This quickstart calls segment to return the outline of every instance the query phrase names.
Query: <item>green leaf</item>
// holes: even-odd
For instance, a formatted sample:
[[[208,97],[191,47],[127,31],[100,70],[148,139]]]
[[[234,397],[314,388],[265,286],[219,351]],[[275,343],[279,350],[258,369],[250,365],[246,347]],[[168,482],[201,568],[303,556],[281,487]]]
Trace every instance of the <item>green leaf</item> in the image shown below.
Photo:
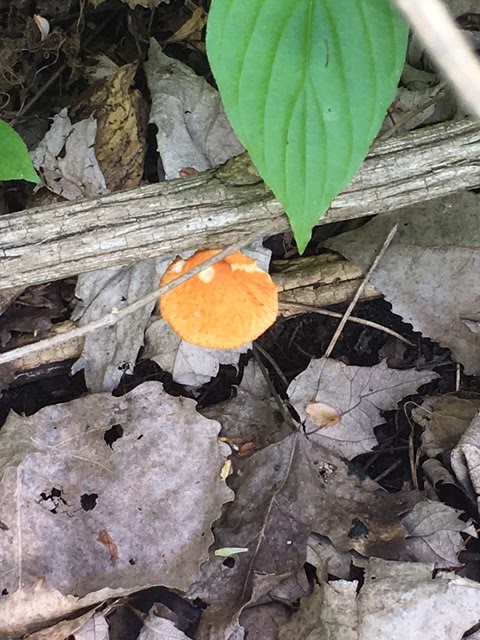
[[[223,547],[225,548],[220,548],[216,550],[215,549],[214,555],[217,557],[229,557],[236,554],[249,552],[249,548],[239,547]]]
[[[228,116],[237,135],[249,152],[261,175],[283,206],[289,218],[299,248],[302,252],[310,237],[312,228],[329,207],[331,201],[349,182],[361,165],[393,99],[404,63],[408,31],[406,24],[388,0],[212,0],[207,29],[207,52]]]
[[[27,148],[21,137],[6,123],[0,120],[0,180],[16,180],[21,179],[39,184],[40,180],[34,168]]]

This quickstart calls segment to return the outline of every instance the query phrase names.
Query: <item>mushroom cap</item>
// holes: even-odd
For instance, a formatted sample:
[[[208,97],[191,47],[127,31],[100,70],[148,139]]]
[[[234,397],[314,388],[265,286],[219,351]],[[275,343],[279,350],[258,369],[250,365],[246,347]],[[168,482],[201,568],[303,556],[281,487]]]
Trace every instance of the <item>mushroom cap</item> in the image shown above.
[[[278,314],[278,291],[269,274],[258,267],[255,260],[237,251],[211,266],[169,292],[160,296],[159,307],[161,315],[181,338],[188,342],[205,348],[224,349],[234,349],[255,340],[275,322]],[[168,267],[160,282],[160,286],[164,286],[172,280],[199,265],[206,260],[218,254],[221,250],[202,250],[185,260],[178,256]]]

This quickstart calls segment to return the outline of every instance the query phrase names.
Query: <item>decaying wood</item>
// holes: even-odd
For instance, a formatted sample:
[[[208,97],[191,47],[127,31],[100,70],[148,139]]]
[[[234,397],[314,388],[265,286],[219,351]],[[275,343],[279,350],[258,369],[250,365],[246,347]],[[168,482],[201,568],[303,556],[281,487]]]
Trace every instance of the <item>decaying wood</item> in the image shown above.
[[[206,172],[195,176],[96,198],[18,212],[0,217],[0,289],[41,283],[96,269],[133,262],[143,258],[211,246],[226,246],[255,232],[264,237],[289,227],[280,205],[241,157],[238,162],[230,162],[219,170]],[[389,211],[425,200],[480,186],[480,126],[465,121],[431,128],[377,144],[348,188],[335,199],[330,210],[321,222],[325,223]]]
[[[297,304],[323,308],[350,302],[364,279],[364,274],[359,267],[333,252],[329,252],[316,256],[286,260],[279,260],[273,261],[271,266],[272,276],[279,288],[279,298],[282,315],[288,316],[300,313]],[[361,299],[379,298],[380,294],[371,283],[367,285]]]

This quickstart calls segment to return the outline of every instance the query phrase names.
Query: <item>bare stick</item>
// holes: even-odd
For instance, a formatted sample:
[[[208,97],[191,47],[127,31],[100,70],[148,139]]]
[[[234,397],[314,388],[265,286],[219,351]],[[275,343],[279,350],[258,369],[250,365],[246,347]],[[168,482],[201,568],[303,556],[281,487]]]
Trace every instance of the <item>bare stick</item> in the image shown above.
[[[324,355],[327,359],[331,354],[336,344],[343,329],[369,280],[372,273],[375,270],[389,246],[398,228],[398,224],[396,224],[389,233],[380,251],[369,270],[344,314],[330,342]]]
[[[257,231],[246,238],[228,247],[199,265],[171,281],[166,285],[136,301],[120,310],[114,309],[108,314],[95,321],[61,334],[0,354],[0,365],[56,346],[72,339],[82,337],[99,329],[115,325],[124,318],[156,300],[162,295],[167,293],[196,275],[205,269],[254,241],[259,236]]]
[[[253,352],[254,358],[257,363],[271,393],[276,402],[280,412],[282,415],[285,421],[293,431],[296,431],[298,427],[297,423],[289,412],[285,401],[280,396],[275,387],[270,377],[269,373],[260,356],[261,353],[266,356],[266,352],[262,349],[260,352],[258,345],[253,345]],[[268,359],[272,362],[274,361],[269,355]]]
[[[473,115],[480,119],[480,65],[474,53],[468,44],[441,0],[395,0],[396,4],[405,15],[423,42],[435,63],[441,68]]]

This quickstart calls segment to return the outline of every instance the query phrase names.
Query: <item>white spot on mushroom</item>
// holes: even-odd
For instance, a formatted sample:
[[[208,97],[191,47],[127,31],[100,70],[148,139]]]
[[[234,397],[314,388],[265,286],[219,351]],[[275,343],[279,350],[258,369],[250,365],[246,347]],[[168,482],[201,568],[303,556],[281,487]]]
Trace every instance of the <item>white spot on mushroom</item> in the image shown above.
[[[176,273],[181,273],[185,264],[185,261],[183,260],[179,260],[179,261],[175,263],[172,267],[172,271]]]
[[[211,282],[213,279],[215,275],[215,269],[212,265],[206,269],[200,272],[198,276],[199,279],[203,282],[207,284]]]
[[[259,272],[263,271],[257,266],[256,262],[253,263],[248,264],[242,263],[231,263],[231,267],[232,271],[242,271],[250,273]]]

